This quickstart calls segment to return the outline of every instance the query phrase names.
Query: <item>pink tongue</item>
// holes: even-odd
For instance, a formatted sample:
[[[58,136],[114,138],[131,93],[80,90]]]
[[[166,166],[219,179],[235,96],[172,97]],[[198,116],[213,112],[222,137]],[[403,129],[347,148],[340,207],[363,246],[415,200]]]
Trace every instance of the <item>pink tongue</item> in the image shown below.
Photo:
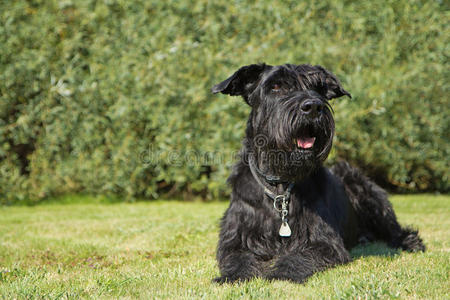
[[[307,138],[298,138],[297,141],[297,145],[299,148],[308,149],[313,147],[315,141],[315,137],[309,137]]]

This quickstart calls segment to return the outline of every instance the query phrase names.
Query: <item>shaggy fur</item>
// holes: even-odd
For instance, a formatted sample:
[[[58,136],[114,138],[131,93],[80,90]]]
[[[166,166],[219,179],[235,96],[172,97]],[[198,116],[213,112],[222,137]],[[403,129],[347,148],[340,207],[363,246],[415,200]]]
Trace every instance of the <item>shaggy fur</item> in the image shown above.
[[[213,280],[219,283],[250,279],[254,277],[287,280],[301,283],[314,273],[336,265],[351,262],[349,250],[358,243],[377,240],[386,242],[389,246],[410,251],[424,251],[425,247],[416,230],[400,227],[385,191],[372,182],[356,169],[343,162],[329,170],[321,165],[330,152],[334,133],[334,121],[329,100],[349,94],[334,75],[320,66],[292,65],[271,66],[263,64],[243,66],[229,78],[213,87],[212,92],[241,96],[252,108],[247,124],[246,134],[241,152],[240,160],[235,166],[228,180],[232,187],[232,193],[230,205],[222,219],[217,255],[221,276]],[[274,209],[273,200],[268,197],[251,172],[248,162],[250,157],[254,159],[260,172],[268,176],[259,178],[264,182],[264,186],[275,194],[283,194],[289,183],[294,183],[288,207],[287,221],[292,231],[291,237],[280,237],[279,232],[281,221],[280,213]],[[314,146],[303,146],[311,140]]]

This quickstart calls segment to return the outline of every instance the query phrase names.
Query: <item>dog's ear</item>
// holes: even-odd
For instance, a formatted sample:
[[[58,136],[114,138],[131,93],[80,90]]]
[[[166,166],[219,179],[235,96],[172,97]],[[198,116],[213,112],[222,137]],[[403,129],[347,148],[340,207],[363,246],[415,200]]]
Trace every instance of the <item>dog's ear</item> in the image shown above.
[[[246,102],[250,104],[248,101],[248,95],[256,88],[256,84],[258,81],[263,71],[271,67],[263,63],[261,64],[254,64],[242,67],[238,70],[231,76],[227,79],[213,86],[211,90],[214,94],[219,92],[233,96],[243,96]]]
[[[312,67],[309,65],[302,65],[298,66],[303,72],[302,72],[307,78],[307,85],[311,88],[315,89],[321,94],[325,96],[328,100],[341,97],[345,95],[351,98],[351,94],[345,90],[342,86],[340,82],[335,75],[321,66],[317,65]]]

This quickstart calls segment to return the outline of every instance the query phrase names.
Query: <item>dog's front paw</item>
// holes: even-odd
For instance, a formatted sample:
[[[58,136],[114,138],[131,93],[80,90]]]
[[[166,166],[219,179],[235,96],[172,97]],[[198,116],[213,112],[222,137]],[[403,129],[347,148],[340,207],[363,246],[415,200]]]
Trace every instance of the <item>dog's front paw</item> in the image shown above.
[[[248,280],[248,278],[242,278],[234,276],[221,276],[213,279],[212,282],[220,284],[229,283],[233,283],[240,282]]]
[[[223,276],[219,276],[221,277],[217,277],[212,280],[212,282],[220,284],[228,283],[232,283],[236,281],[236,279],[233,279],[229,277]]]
[[[227,277],[223,276],[219,276],[221,277],[217,277],[211,280],[213,281],[211,282],[221,284],[228,282]]]
[[[307,277],[306,276],[302,276],[298,274],[280,274],[272,273],[265,278],[270,281],[277,280],[289,281],[297,283],[304,283],[307,279]]]

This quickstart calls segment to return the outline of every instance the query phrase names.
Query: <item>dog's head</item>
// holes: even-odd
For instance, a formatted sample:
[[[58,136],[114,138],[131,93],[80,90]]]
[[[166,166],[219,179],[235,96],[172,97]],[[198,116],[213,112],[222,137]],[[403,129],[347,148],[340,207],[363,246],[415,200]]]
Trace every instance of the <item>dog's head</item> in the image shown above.
[[[226,80],[216,85],[211,89],[215,93],[221,92],[225,94],[241,96],[252,108],[246,133],[247,137],[245,146],[257,156],[259,166],[269,172],[274,173],[288,180],[300,180],[323,162],[330,152],[334,133],[334,121],[331,107],[328,101],[345,95],[351,97],[349,93],[343,89],[338,79],[330,72],[320,66],[285,64],[287,65],[273,66],[262,64],[254,64],[242,67]]]

